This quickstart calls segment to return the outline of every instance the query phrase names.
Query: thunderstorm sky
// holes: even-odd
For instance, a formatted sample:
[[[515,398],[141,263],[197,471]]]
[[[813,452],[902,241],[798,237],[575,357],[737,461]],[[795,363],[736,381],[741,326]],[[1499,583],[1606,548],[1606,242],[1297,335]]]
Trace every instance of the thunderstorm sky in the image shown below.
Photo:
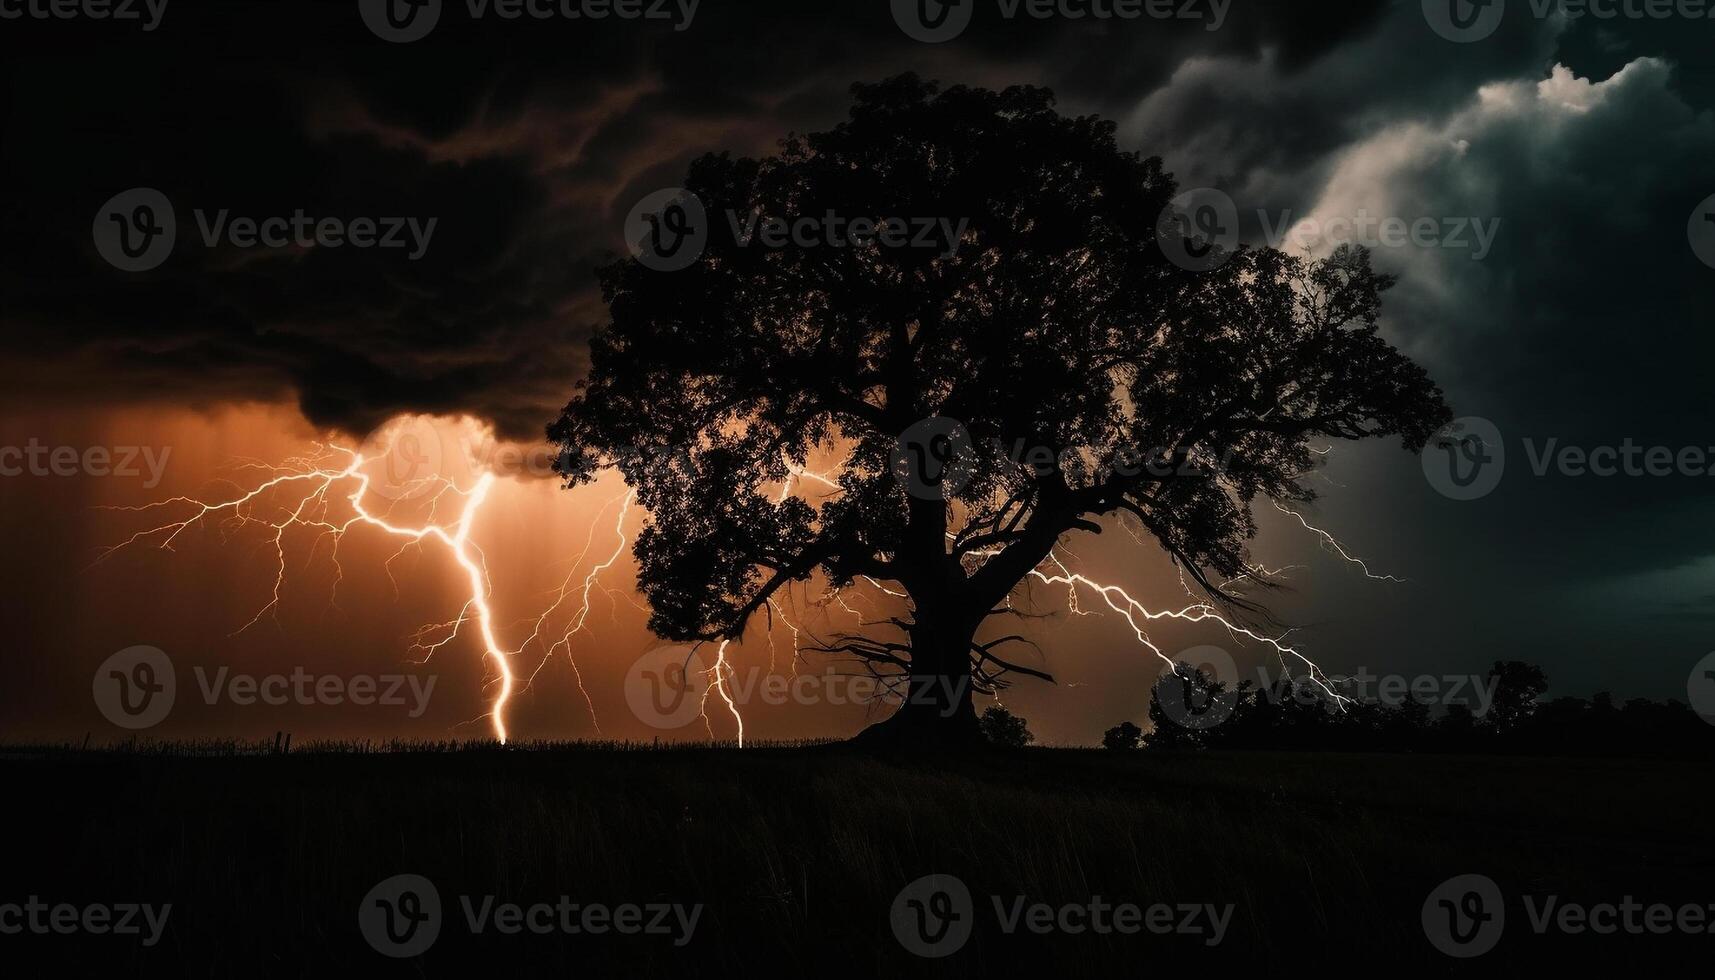
[[[705,151],[764,154],[785,134],[826,128],[844,115],[850,85],[910,70],[946,83],[1048,85],[1065,111],[1116,119],[1124,147],[1160,156],[1185,187],[1218,186],[1237,201],[1245,240],[1260,244],[1272,226],[1361,214],[1469,221],[1495,230],[1483,249],[1408,244],[1377,249],[1376,264],[1401,278],[1383,313],[1387,336],[1431,371],[1459,415],[1491,419],[1508,443],[1508,472],[1493,494],[1467,503],[1443,497],[1396,445],[1335,446],[1311,519],[1399,583],[1371,581],[1290,519],[1266,512],[1254,553],[1266,565],[1302,564],[1271,608],[1330,672],[1465,673],[1505,658],[1542,663],[1557,694],[1679,697],[1715,622],[1715,524],[1708,475],[1593,477],[1531,472],[1542,445],[1715,447],[1708,379],[1715,274],[1687,245],[1687,221],[1715,189],[1715,72],[1707,55],[1715,24],[1534,17],[1524,3],[1484,42],[1455,46],[1432,33],[1418,2],[1233,4],[1218,31],[1202,21],[1005,21],[981,14],[959,40],[931,47],[905,37],[884,2],[703,1],[692,23],[466,21],[462,4],[424,41],[389,46],[367,32],[349,3],[180,3],[146,36],[118,25],[6,24],[0,263],[0,445],[170,447],[162,477],[3,476],[0,541],[6,549],[0,721],[8,732],[74,737],[103,724],[88,698],[91,670],[119,648],[148,643],[174,655],[186,706],[166,734],[474,735],[493,691],[468,636],[435,654],[436,693],[425,712],[203,706],[190,670],[408,672],[412,631],[458,614],[459,572],[428,546],[386,565],[399,543],[354,533],[341,547],[343,579],[306,536],[287,557],[291,579],[271,616],[233,636],[267,600],[275,573],[273,547],[247,530],[194,536],[175,552],[135,549],[91,567],[101,548],[144,526],[133,513],[96,509],[229,490],[241,460],[281,461],[323,439],[358,446],[397,416],[429,415],[438,441],[533,444],[582,376],[587,339],[605,317],[591,271],[618,251],[626,212]],[[261,255],[188,247],[141,279],[103,265],[90,242],[90,216],[117,191],[157,187],[179,207],[182,238],[194,207],[243,214],[436,215],[434,244],[415,262],[381,250],[289,250]],[[525,630],[559,583],[614,548],[616,480],[568,494],[550,480],[504,474],[475,533],[494,578],[498,622]],[[1059,685],[1024,680],[1005,696],[1046,742],[1090,742],[1121,719],[1141,720],[1155,669],[1118,618],[1069,616],[1055,589],[1036,589],[1045,619],[1031,628]],[[628,665],[651,646],[624,556],[595,591],[587,628],[571,649],[603,735],[650,738],[621,694]],[[515,702],[514,729],[527,737],[594,736],[595,722],[563,654]],[[1165,606],[1184,599],[1166,559],[1114,533],[1069,543],[1084,567]],[[750,737],[849,735],[870,716],[860,705],[760,706],[745,715]],[[889,602],[870,590],[843,609],[814,606],[814,589],[795,593],[806,627],[847,626]],[[733,655],[758,670],[789,660],[790,633],[757,629]],[[1221,643],[1248,667],[1265,659],[1216,628],[1162,628],[1163,648]]]

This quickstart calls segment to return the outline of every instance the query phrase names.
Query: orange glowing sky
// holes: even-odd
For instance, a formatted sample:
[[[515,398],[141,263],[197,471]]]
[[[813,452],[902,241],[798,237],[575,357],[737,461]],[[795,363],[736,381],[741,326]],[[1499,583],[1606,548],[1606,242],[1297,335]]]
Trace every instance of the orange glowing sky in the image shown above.
[[[665,730],[637,717],[623,695],[626,672],[638,657],[663,644],[649,633],[628,547],[645,516],[636,508],[616,524],[626,489],[616,476],[570,492],[545,474],[546,448],[500,444],[471,419],[400,418],[367,440],[317,432],[290,406],[244,405],[205,410],[140,408],[7,420],[12,444],[148,446],[167,461],[156,487],[147,474],[12,480],[21,499],[5,510],[8,538],[23,543],[18,566],[34,569],[20,587],[41,599],[23,607],[20,634],[45,648],[15,651],[31,694],[6,705],[16,732],[65,737],[108,729],[88,702],[89,673],[111,652],[141,643],[167,650],[181,673],[179,704],[154,735],[266,737],[285,729],[299,737],[487,737],[498,678],[477,630],[469,626],[420,665],[419,629],[456,619],[468,593],[465,576],[448,549],[433,540],[401,550],[401,539],[359,524],[340,541],[336,568],[331,545],[319,531],[296,527],[281,537],[285,565],[277,604],[268,609],[279,567],[267,527],[192,526],[163,551],[159,534],[102,557],[105,549],[142,531],[195,513],[186,503],[144,512],[117,510],[181,496],[226,501],[269,478],[255,463],[275,465],[329,442],[379,456],[403,432],[418,440],[413,459],[467,489],[486,471],[498,474],[469,531],[487,562],[495,630],[520,681],[505,713],[512,738],[731,739],[737,726],[722,704],[711,705],[706,722]],[[807,652],[793,666],[794,626],[802,643],[900,612],[897,599],[862,583],[833,601],[820,581],[796,586],[771,627],[761,617],[727,654],[748,740],[849,736],[888,709],[849,703],[862,691],[822,679],[856,666]],[[1160,663],[1137,644],[1128,625],[1087,595],[1083,615],[1070,612],[1063,589],[1035,583],[1017,594],[1051,616],[1024,624],[1059,685],[1025,679],[1002,696],[1048,742],[1090,742],[1119,719],[1140,719]],[[236,673],[432,674],[436,684],[426,710],[413,719],[403,706],[206,705],[193,671],[210,677],[223,666]],[[1145,599],[1175,606],[1184,595],[1160,553],[1111,533],[1067,542],[1082,571],[1120,583]],[[456,522],[458,501],[447,498],[432,517],[433,495],[371,493],[367,505],[400,525]],[[1266,663],[1265,651],[1238,646],[1220,627],[1165,623],[1149,633],[1166,650],[1221,643],[1243,663]],[[768,675],[790,678],[794,673],[818,677],[805,699],[762,694]],[[1295,549],[1324,575],[1343,572],[1301,536]],[[586,614],[581,591],[591,569],[613,557],[623,529],[627,548],[595,580]],[[533,643],[524,641],[567,583],[572,591]],[[811,498],[824,489],[807,480],[792,491]],[[547,655],[578,620],[584,627]]]

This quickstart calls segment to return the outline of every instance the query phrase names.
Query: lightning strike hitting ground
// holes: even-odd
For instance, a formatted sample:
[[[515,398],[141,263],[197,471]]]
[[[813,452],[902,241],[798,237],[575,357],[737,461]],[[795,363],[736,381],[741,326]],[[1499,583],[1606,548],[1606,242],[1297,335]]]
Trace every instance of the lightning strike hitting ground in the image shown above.
[[[571,654],[572,637],[584,629],[598,577],[617,562],[626,544],[624,525],[635,494],[625,494],[614,527],[618,541],[609,557],[589,570],[580,586],[574,588],[569,574],[547,610],[537,617],[526,640],[510,650],[499,641],[491,601],[493,588],[482,551],[471,539],[471,531],[496,479],[493,473],[483,472],[467,490],[438,475],[395,486],[400,498],[430,491],[428,517],[419,525],[406,525],[372,509],[372,479],[365,466],[386,459],[393,448],[371,459],[356,451],[332,445],[315,456],[292,458],[279,468],[248,461],[241,469],[262,469],[272,477],[227,499],[210,501],[182,495],[140,506],[102,508],[108,510],[146,512],[176,505],[193,509],[188,517],[140,531],[99,553],[95,565],[127,547],[149,541],[166,550],[188,529],[217,520],[223,530],[256,526],[268,530],[277,570],[269,599],[237,632],[244,632],[278,607],[286,575],[285,534],[294,527],[320,530],[311,557],[331,537],[336,590],[344,575],[337,551],[345,533],[361,525],[404,540],[400,550],[385,562],[391,578],[391,564],[408,548],[433,540],[444,545],[461,570],[468,598],[453,621],[424,626],[414,633],[412,649],[423,651],[425,661],[456,638],[474,618],[485,660],[492,662],[498,687],[487,714],[494,737],[503,744],[509,739],[505,712],[517,684],[511,661],[532,643],[542,641],[547,622],[575,593],[582,601],[558,640],[544,649],[544,664],[562,645],[594,722],[595,709]],[[443,498],[451,496],[463,501],[457,519],[447,525],[434,519]],[[276,492],[288,494],[283,517],[257,517],[258,509],[268,506]],[[352,515],[336,522],[328,516],[335,499],[344,499]],[[443,630],[444,634],[432,642],[423,641]]]
[[[245,631],[279,607],[286,576],[286,534],[293,528],[319,529],[311,557],[330,539],[335,594],[344,574],[337,552],[346,532],[362,525],[403,540],[400,548],[385,563],[390,579],[392,562],[410,548],[431,540],[443,545],[461,570],[469,596],[453,621],[423,626],[414,635],[412,649],[423,651],[425,661],[458,637],[474,618],[486,662],[491,660],[498,688],[487,714],[495,738],[507,742],[506,710],[518,684],[511,662],[534,644],[542,649],[541,659],[524,681],[525,689],[562,648],[599,734],[594,705],[572,653],[574,638],[585,630],[597,587],[613,598],[617,590],[600,584],[600,577],[620,562],[629,539],[624,527],[637,497],[631,490],[600,507],[581,552],[522,642],[510,649],[499,641],[491,601],[493,587],[482,551],[471,539],[471,531],[496,479],[493,473],[483,472],[467,490],[438,475],[398,485],[398,497],[427,495],[429,514],[421,524],[404,524],[371,508],[372,479],[364,466],[387,459],[392,447],[372,459],[357,451],[331,445],[314,456],[289,458],[283,467],[247,460],[239,468],[264,472],[269,478],[227,499],[211,501],[181,495],[141,506],[102,508],[143,513],[174,505],[192,508],[189,516],[140,531],[99,553],[96,565],[126,547],[150,541],[168,551],[185,530],[218,521],[223,530],[255,526],[266,530],[277,571],[269,598],[235,634]],[[1213,620],[1234,636],[1256,641],[1274,650],[1285,669],[1289,658],[1302,664],[1313,682],[1339,706],[1353,700],[1336,692],[1319,666],[1280,636],[1265,635],[1225,617],[1209,602],[1197,601],[1178,609],[1151,610],[1120,586],[1097,581],[1071,569],[1057,549],[1029,576],[1045,584],[1066,586],[1067,610],[1078,617],[1097,614],[1080,606],[1079,588],[1092,592],[1130,625],[1138,642],[1171,669],[1175,663],[1147,636],[1146,623],[1167,619],[1196,623]],[[706,725],[708,695],[717,694],[736,723],[738,744],[743,745],[746,725],[727,684],[736,671],[726,655],[731,641],[720,642],[701,704]],[[1405,581],[1392,575],[1377,575],[1328,533],[1277,501],[1275,507],[1318,536],[1325,547],[1376,581]],[[612,549],[577,581],[577,571],[593,545],[601,517],[617,503]],[[832,477],[788,463],[778,503],[811,481],[838,493],[842,489]],[[767,605],[793,635],[793,673],[800,653],[801,629],[772,598]],[[457,518],[446,524],[435,519],[446,497],[461,501]],[[548,642],[550,622],[575,600],[576,606],[552,642]],[[825,600],[862,619],[862,614],[845,602],[843,590],[831,590]],[[276,492],[287,496],[274,518],[258,517],[257,510],[272,503]],[[863,579],[886,597],[908,600],[908,595],[867,577]],[[335,522],[329,512],[340,498],[350,507],[350,516]],[[1273,577],[1295,566],[1271,570],[1258,565],[1251,577]],[[766,626],[773,670],[773,621]],[[965,557],[984,558],[994,553],[978,550]]]

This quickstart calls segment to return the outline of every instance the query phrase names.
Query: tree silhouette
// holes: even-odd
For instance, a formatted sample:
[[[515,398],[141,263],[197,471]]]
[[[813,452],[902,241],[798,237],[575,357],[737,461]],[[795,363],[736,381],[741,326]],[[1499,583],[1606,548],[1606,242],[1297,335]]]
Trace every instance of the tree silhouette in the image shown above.
[[[1028,728],[1028,720],[1014,714],[1003,706],[991,704],[978,719],[979,731],[989,744],[1004,748],[1022,748],[1035,740]]]
[[[1102,744],[1105,749],[1119,751],[1131,751],[1139,748],[1143,732],[1138,726],[1129,721],[1123,721],[1118,725],[1109,729],[1104,733]]]
[[[677,272],[629,258],[600,270],[612,322],[592,340],[591,371],[548,434],[561,450],[557,468],[571,486],[617,465],[650,515],[634,547],[655,633],[679,641],[734,639],[786,584],[820,574],[837,587],[861,577],[898,584],[910,613],[885,625],[898,636],[838,636],[822,649],[854,656],[899,685],[905,700],[877,734],[917,739],[979,741],[972,696],[1006,684],[1008,674],[1052,675],[1001,656],[1012,635],[978,642],[978,633],[1063,536],[1130,515],[1215,602],[1244,606],[1217,583],[1248,579],[1253,499],[1308,500],[1313,441],[1396,435],[1415,452],[1450,416],[1436,386],[1376,332],[1380,295],[1390,284],[1357,248],[1316,261],[1267,249],[1235,251],[1206,271],[1187,271],[1167,258],[1156,227],[1176,188],[1157,160],[1117,149],[1112,122],[1059,115],[1046,89],[947,88],[906,76],[855,88],[850,119],[827,132],[789,137],[765,160],[708,155],[692,163],[685,185],[707,217],[701,255]],[[918,248],[865,238],[767,245],[741,232],[753,217],[940,218],[966,222],[955,247]],[[814,454],[843,453],[834,491],[783,497],[773,491]],[[671,216],[682,238],[684,209]]]
[[[1508,731],[1517,727],[1535,712],[1537,699],[1548,687],[1546,676],[1540,667],[1519,661],[1496,661],[1488,674],[1488,680],[1493,686],[1493,701],[1483,722],[1493,730]]]

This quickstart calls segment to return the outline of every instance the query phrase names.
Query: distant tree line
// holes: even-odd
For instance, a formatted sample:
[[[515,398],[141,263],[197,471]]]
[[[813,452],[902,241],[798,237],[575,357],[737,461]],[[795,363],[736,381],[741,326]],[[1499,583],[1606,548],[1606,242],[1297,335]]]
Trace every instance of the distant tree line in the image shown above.
[[[1549,683],[1540,667],[1517,661],[1497,662],[1487,675],[1491,692],[1486,710],[1474,712],[1468,704],[1448,704],[1440,713],[1407,694],[1395,704],[1350,700],[1340,703],[1306,679],[1282,679],[1268,689],[1247,681],[1232,689],[1199,668],[1181,664],[1153,688],[1148,714],[1150,731],[1126,721],[1104,733],[1103,747],[1116,750],[1294,750],[1583,755],[1594,756],[1715,755],[1715,728],[1684,702],[1633,699],[1617,705],[1610,694],[1542,699]]]

